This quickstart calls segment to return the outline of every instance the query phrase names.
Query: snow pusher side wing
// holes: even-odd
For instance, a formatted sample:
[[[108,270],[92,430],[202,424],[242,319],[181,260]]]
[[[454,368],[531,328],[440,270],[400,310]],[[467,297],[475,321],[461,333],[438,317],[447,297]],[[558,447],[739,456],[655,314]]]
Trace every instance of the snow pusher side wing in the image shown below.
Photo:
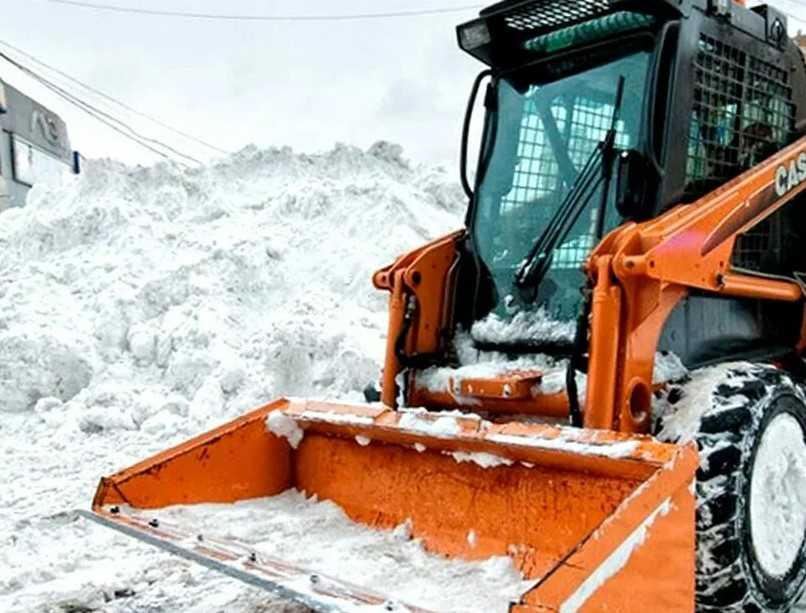
[[[473,415],[433,413],[421,409],[393,411],[382,406],[279,400],[101,481],[93,503],[94,519],[320,610],[354,610],[355,606],[394,601],[394,595],[355,586],[281,560],[273,560],[236,543],[219,540],[161,522],[155,509],[172,505],[235,501],[276,495],[292,487],[338,504],[350,519],[373,528],[391,529],[405,522],[427,550],[445,556],[473,560],[506,555],[533,586],[509,607],[512,612],[549,611],[694,611],[695,520],[693,482],[698,460],[695,447],[664,444],[646,436],[522,423],[491,423]]]

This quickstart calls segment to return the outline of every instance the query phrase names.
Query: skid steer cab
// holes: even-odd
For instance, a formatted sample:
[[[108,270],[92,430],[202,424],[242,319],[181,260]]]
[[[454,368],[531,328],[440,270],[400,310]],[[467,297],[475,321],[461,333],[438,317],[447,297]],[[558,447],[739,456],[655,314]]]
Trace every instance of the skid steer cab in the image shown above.
[[[509,0],[490,7],[457,29],[459,46],[486,65],[471,88],[462,147],[462,179],[469,201],[465,227],[415,250],[375,273],[372,283],[389,294],[389,326],[378,402],[353,405],[282,399],[101,481],[89,517],[317,610],[578,611],[790,611],[801,598],[806,580],[806,401],[803,390],[805,222],[806,72],[800,51],[787,36],[787,16],[771,7],[707,1]],[[263,500],[266,520],[279,529],[296,521],[298,513],[282,515],[288,489],[337,505],[352,522],[413,537],[432,555],[469,564],[502,556],[523,582],[510,592],[464,589],[444,579],[432,596],[400,596],[408,580],[354,575],[317,569],[309,552],[225,540],[177,520],[191,512],[174,506]],[[480,149],[471,157],[468,146],[474,111],[483,111]],[[318,545],[346,552],[348,541],[326,542]]]

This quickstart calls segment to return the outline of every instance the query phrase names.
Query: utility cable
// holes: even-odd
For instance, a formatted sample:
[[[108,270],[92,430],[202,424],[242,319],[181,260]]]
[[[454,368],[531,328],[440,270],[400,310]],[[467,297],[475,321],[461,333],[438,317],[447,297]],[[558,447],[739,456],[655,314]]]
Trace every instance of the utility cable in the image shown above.
[[[0,57],[66,101],[125,137],[169,161],[183,165],[188,166],[186,162],[176,159],[164,151],[159,149],[160,147],[197,164],[201,165],[200,161],[156,139],[147,137],[139,133],[119,119],[97,108],[67,91],[0,51]]]
[[[21,49],[5,41],[0,40],[0,44],[8,48],[21,55],[40,66],[51,71],[80,86],[100,97],[109,101],[134,114],[144,118],[191,141],[195,142],[217,152],[227,155],[231,152],[171,126],[152,116],[137,110],[123,102],[87,84],[57,68],[44,62]]]
[[[778,7],[775,7],[778,11],[790,18],[801,23],[802,24],[806,24],[806,18],[797,16],[790,12],[784,10]],[[797,0],[786,0],[795,5],[804,6],[804,3]],[[753,4],[753,7],[749,6],[747,8],[753,8],[755,6],[760,6],[764,3]]]
[[[177,11],[154,9],[146,9],[128,6],[103,4],[78,0],[50,0],[48,2],[95,10],[144,15],[193,19],[239,21],[341,21],[398,18],[453,13],[481,8],[484,5],[469,5],[441,8],[404,10],[387,12],[371,13],[300,15],[225,14]]]

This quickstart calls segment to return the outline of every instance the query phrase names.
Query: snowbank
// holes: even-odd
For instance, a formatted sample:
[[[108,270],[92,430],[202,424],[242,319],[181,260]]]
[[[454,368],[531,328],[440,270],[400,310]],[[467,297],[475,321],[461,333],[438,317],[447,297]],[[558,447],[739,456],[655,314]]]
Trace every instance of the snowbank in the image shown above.
[[[139,426],[156,417],[151,410],[132,412],[130,398],[148,388],[157,395],[179,394],[189,405],[188,417],[194,429],[277,394],[355,396],[377,373],[377,359],[382,353],[386,298],[370,286],[371,273],[399,253],[456,227],[464,204],[461,193],[441,171],[409,166],[396,145],[380,142],[365,152],[344,145],[322,155],[298,155],[287,149],[258,150],[250,147],[212,166],[183,172],[165,165],[132,169],[111,161],[87,162],[85,175],[33,190],[28,207],[3,213],[0,228],[3,292],[0,296],[0,411],[33,411],[39,398],[54,397],[77,406],[76,414],[98,407],[131,415],[115,423]],[[96,401],[98,387],[123,389],[125,398]],[[117,427],[110,421],[98,427]]]
[[[0,511],[0,610],[12,612],[80,610],[125,611],[299,611],[287,603],[269,607],[265,594],[77,519],[65,510],[88,506],[99,476],[110,473],[282,394],[358,400],[366,383],[377,378],[386,327],[386,297],[371,287],[370,274],[402,252],[459,227],[466,202],[453,177],[440,170],[409,165],[396,145],[380,143],[365,151],[343,145],[321,155],[300,155],[289,150],[248,148],[207,167],[183,171],[164,165],[132,168],[113,161],[88,161],[81,177],[66,176],[32,190],[27,207],[0,213],[0,463],[5,491]]]

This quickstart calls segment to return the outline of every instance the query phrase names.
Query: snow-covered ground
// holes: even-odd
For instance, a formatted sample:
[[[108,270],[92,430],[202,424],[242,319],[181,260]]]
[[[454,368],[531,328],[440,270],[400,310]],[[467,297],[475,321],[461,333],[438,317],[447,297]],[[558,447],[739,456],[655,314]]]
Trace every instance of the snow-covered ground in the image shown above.
[[[465,204],[461,191],[442,170],[411,166],[396,146],[381,142],[366,151],[344,146],[319,155],[298,155],[287,149],[247,149],[208,167],[183,172],[165,165],[135,169],[110,161],[88,162],[82,177],[64,177],[34,189],[27,208],[0,213],[0,495],[0,612],[263,612],[302,611],[304,606],[270,601],[265,593],[77,518],[71,509],[88,507],[98,479],[279,395],[360,400],[360,390],[377,376],[384,345],[387,297],[371,288],[370,273],[404,251],[460,226]]]

